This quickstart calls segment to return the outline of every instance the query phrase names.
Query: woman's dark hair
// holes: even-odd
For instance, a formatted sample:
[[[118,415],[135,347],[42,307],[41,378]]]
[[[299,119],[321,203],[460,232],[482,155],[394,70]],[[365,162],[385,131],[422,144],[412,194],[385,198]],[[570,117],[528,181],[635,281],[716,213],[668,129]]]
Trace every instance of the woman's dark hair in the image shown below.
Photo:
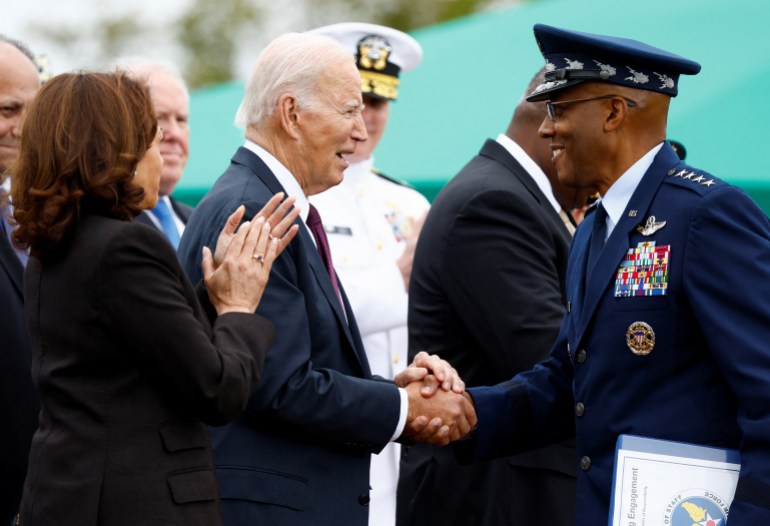
[[[147,86],[123,73],[101,73],[79,72],[58,75],[46,83],[37,94],[25,116],[21,136],[19,158],[12,171],[12,200],[17,227],[13,241],[23,246],[28,246],[40,257],[55,249],[73,228],[82,212],[90,212],[127,220],[138,214],[145,192],[132,182],[137,164],[150,147],[157,130],[157,121]]]

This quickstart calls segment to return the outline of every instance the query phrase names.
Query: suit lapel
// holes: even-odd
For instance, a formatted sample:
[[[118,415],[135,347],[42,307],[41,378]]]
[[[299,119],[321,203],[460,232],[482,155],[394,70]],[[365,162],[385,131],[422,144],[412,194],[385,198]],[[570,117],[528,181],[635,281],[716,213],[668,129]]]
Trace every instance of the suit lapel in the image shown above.
[[[533,197],[541,206],[542,211],[556,227],[557,231],[561,233],[567,245],[570,244],[572,237],[567,229],[558,213],[554,210],[549,200],[543,193],[533,178],[525,169],[501,144],[494,140],[488,139],[481,149],[479,155],[487,157],[496,161],[504,165],[522,184]]]
[[[614,283],[614,276],[622,260],[630,246],[630,237],[634,230],[644,219],[652,201],[669,169],[678,164],[679,159],[667,143],[656,156],[652,164],[641,180],[622,215],[607,241],[590,275],[585,278],[585,301],[583,305],[581,329],[581,338],[593,315],[600,300]],[[588,239],[584,237],[582,258],[583,270],[586,262]],[[591,230],[588,223],[585,228],[588,234]]]
[[[309,264],[316,278],[318,284],[336,315],[348,338],[352,345],[353,339],[349,329],[346,317],[342,310],[342,306],[333,288],[332,283],[325,265],[307,228],[302,224],[300,228],[299,234],[302,240],[302,244],[307,251]]]
[[[570,249],[570,262],[568,266],[566,284],[568,289],[567,296],[570,300],[571,304],[571,310],[575,313],[580,313],[579,317],[574,315],[569,317],[574,331],[578,330],[581,325],[580,322],[584,315],[583,303],[585,298],[586,282],[585,278],[588,255],[588,251],[593,224],[595,220],[595,216],[592,213],[587,215],[577,230]]]
[[[183,224],[186,224],[192,212],[192,208],[184,206],[173,198],[169,197],[173,211],[179,218]]]
[[[267,166],[255,153],[244,147],[239,147],[231,160],[234,164],[239,164],[247,168],[257,176],[268,188],[274,194],[281,192],[286,192],[275,176]]]
[[[17,290],[20,296],[23,296],[23,277],[24,267],[0,227],[0,266],[9,277],[11,282]]]
[[[488,139],[482,148],[479,155],[488,157],[504,165],[527,189],[540,204],[548,201],[534,180],[515,158],[500,144],[496,141]]]
[[[356,344],[351,332],[347,319],[342,310],[342,306],[335,292],[325,265],[316,247],[309,230],[301,219],[297,219],[294,223],[300,225],[298,234],[301,250],[305,250],[307,254],[307,260],[319,286],[330,305],[351,346],[355,350],[355,354],[364,371],[368,371],[367,361],[362,359],[363,348]],[[245,166],[261,180],[273,194],[285,191],[279,181],[262,160],[255,154],[246,148],[240,147],[232,158],[232,162]],[[352,313],[348,308],[348,317],[353,317]],[[340,284],[341,294],[345,294]]]

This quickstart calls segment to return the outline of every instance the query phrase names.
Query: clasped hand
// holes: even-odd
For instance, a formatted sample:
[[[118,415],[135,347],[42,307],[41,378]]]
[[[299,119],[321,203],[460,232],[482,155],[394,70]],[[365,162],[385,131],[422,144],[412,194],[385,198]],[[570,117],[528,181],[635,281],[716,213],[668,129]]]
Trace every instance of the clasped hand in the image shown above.
[[[406,425],[401,436],[431,444],[446,445],[465,436],[475,427],[477,419],[472,399],[465,389],[464,383],[452,366],[437,356],[420,351],[406,370],[396,376],[395,381],[398,386],[406,389],[409,400],[409,407]]]

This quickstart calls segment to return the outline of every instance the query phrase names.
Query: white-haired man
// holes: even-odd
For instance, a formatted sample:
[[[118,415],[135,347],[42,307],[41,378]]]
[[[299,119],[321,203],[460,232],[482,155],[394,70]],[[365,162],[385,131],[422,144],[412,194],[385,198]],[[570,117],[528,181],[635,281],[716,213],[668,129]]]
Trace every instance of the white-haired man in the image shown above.
[[[394,378],[407,364],[407,295],[414,251],[424,216],[430,205],[424,196],[406,184],[386,176],[374,168],[374,152],[384,133],[390,117],[391,102],[397,99],[400,74],[417,66],[422,56],[422,48],[412,37],[395,29],[374,24],[345,22],[319,28],[311,32],[330,36],[344,45],[355,59],[361,78],[361,91],[365,106],[362,113],[368,136],[347,159],[351,164],[345,171],[343,183],[309,199],[324,217],[335,266],[346,289],[361,332],[365,350],[373,373],[386,378]],[[401,445],[393,443],[371,459],[371,483],[370,526],[393,526],[396,521],[396,494]]]
[[[185,82],[176,66],[170,62],[146,59],[139,57],[126,57],[115,62],[116,68],[128,71],[134,76],[144,79],[149,86],[152,100],[163,135],[160,150],[163,160],[158,203],[155,208],[142,212],[136,220],[157,228],[165,234],[171,244],[176,248],[187,221],[192,211],[192,208],[172,198],[172,192],[181,178],[189,154],[189,93]]]
[[[300,232],[273,266],[271,279],[258,310],[275,325],[277,338],[267,357],[263,376],[243,416],[230,426],[211,430],[225,525],[259,524],[303,526],[365,526],[368,521],[370,453],[381,451],[388,442],[406,435],[443,443],[467,433],[476,420],[455,373],[446,363],[423,354],[414,363],[432,369],[443,386],[431,397],[424,396],[422,377],[428,371],[413,366],[396,378],[400,388],[389,381],[372,377],[353,312],[334,271],[328,242],[317,210],[306,199],[340,182],[349,163],[344,159],[368,136],[363,122],[360,78],[350,53],[332,38],[297,33],[278,37],[261,53],[247,86],[237,119],[246,129],[246,143],[235,153],[230,165],[192,215],[178,250],[181,262],[194,282],[201,278],[200,255],[203,246],[213,246],[230,212],[242,203],[251,218],[268,199],[279,191],[296,198],[301,211]]]

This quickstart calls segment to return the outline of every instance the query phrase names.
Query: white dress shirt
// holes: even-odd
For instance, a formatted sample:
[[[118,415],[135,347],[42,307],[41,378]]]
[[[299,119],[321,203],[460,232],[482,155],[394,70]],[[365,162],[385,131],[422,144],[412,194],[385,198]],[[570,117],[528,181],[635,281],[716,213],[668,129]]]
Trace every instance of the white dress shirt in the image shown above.
[[[604,207],[607,212],[607,229],[605,241],[608,239],[616,224],[618,223],[632,196],[659,151],[662,147],[664,143],[660,143],[643,156],[618,178],[608,190],[601,200]]]

